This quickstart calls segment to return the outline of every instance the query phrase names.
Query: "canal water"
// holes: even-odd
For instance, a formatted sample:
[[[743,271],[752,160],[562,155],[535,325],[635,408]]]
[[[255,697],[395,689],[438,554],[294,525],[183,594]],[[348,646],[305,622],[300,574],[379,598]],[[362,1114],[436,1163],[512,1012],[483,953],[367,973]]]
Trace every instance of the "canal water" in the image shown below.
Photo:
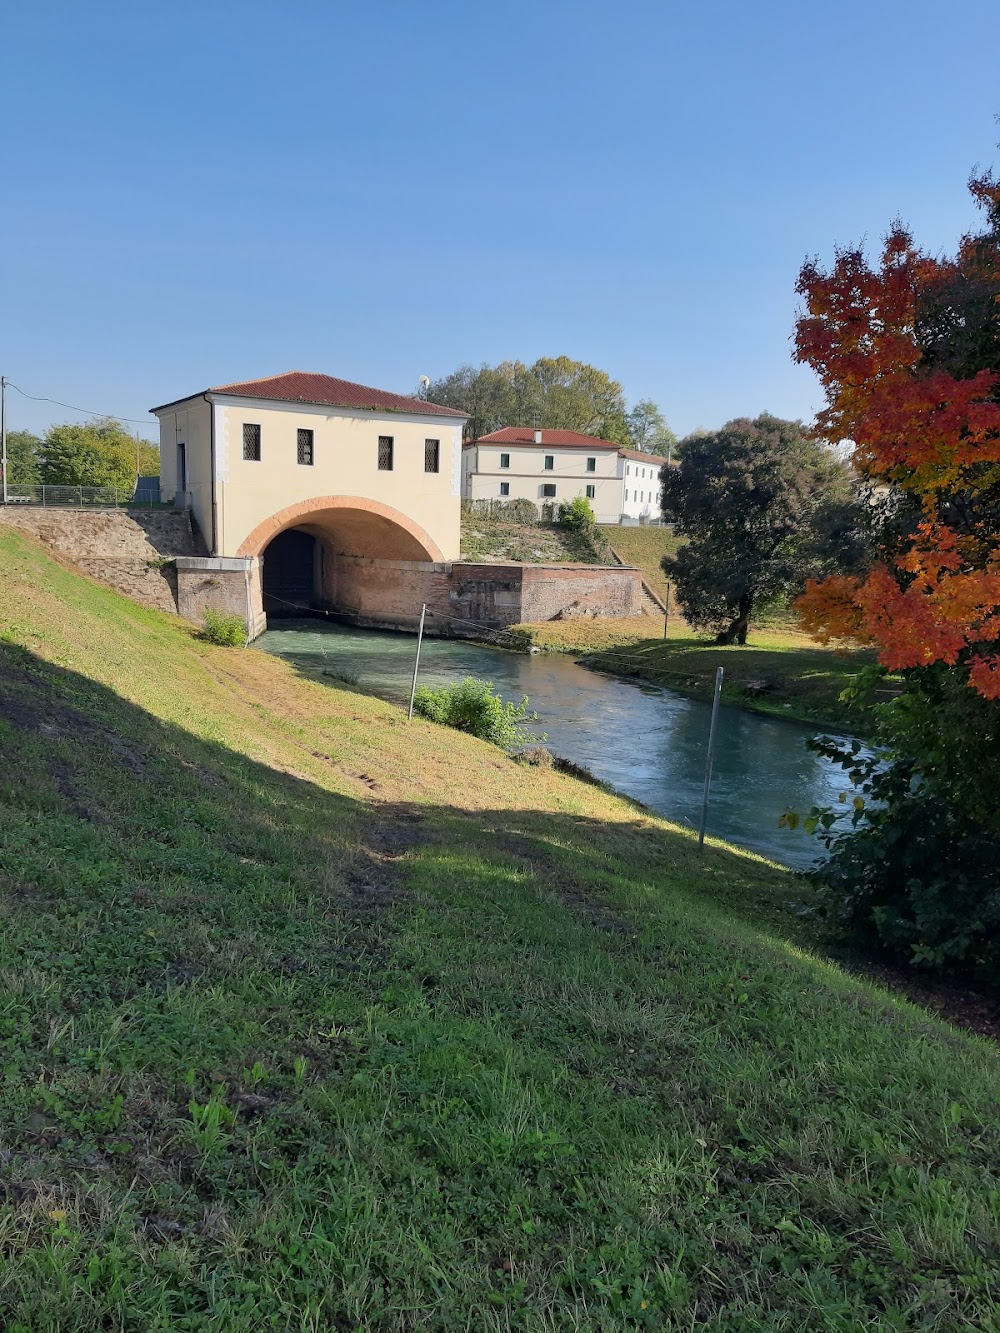
[[[594,774],[678,824],[698,828],[711,705],[654,686],[600,675],[561,655],[513,653],[463,641],[426,638],[421,653],[420,684],[441,685],[472,676],[490,680],[506,699],[527,696],[539,719],[531,728],[547,735],[546,745],[555,753],[587,767]],[[779,829],[778,819],[785,810],[833,804],[849,783],[843,771],[805,748],[814,728],[725,706],[720,713],[707,832],[799,869],[810,866],[822,852],[817,840],[800,830]],[[358,684],[387,699],[405,704],[408,698],[416,637],[310,620],[276,620],[256,645],[308,670],[350,673]]]

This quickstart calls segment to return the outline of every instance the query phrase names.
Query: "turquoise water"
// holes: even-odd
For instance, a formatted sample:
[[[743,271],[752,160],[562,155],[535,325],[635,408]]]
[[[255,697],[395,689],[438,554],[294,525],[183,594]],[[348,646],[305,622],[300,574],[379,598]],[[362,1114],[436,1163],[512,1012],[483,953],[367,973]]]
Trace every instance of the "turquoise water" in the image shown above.
[[[433,685],[453,682],[470,675],[490,680],[507,699],[527,697],[539,717],[533,728],[546,733],[548,747],[677,823],[698,827],[711,705],[655,687],[600,675],[558,655],[522,655],[456,640],[424,639],[419,682]],[[811,728],[725,706],[720,713],[707,832],[797,868],[807,868],[822,850],[803,830],[780,830],[777,819],[786,810],[833,804],[849,784],[843,771],[804,748]],[[392,701],[407,702],[416,641],[413,636],[352,628],[310,619],[275,621],[257,646],[308,669],[351,672],[361,685]]]

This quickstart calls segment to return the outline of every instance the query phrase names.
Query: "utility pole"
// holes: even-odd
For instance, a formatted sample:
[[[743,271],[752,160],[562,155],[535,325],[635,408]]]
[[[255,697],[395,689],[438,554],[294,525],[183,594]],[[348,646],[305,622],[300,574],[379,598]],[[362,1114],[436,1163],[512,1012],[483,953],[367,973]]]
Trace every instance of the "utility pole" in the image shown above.
[[[8,502],[8,473],[7,450],[6,405],[6,396],[7,380],[6,376],[0,376],[0,467],[2,467],[2,500],[5,506]]]

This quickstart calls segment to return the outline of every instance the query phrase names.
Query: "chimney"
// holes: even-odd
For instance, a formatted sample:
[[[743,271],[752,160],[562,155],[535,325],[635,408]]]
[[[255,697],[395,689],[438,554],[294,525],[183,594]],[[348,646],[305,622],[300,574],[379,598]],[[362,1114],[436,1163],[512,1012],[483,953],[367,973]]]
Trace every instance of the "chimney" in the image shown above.
[[[537,445],[542,443],[542,429],[535,429],[534,434],[534,441]]]

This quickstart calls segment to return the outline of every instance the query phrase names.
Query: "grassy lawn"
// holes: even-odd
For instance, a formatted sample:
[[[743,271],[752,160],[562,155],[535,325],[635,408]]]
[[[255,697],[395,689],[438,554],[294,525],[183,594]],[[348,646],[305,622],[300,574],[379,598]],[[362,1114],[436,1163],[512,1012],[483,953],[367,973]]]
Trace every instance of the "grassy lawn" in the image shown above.
[[[671,616],[667,641],[662,639],[662,623],[648,616],[627,619],[579,619],[513,627],[523,642],[548,650],[576,654],[595,669],[614,674],[641,677],[696,697],[711,698],[717,666],[724,667],[723,699],[727,703],[864,736],[869,725],[865,711],[842,702],[840,696],[862,668],[875,660],[871,652],[820,646],[800,632],[781,628],[752,628],[750,645],[719,647],[697,636],[677,616]],[[878,697],[886,697],[891,687],[884,688]]]
[[[666,577],[659,562],[666,555],[673,555],[684,540],[676,537],[670,529],[658,527],[635,527],[602,525],[599,529],[623,563],[639,567],[647,581],[662,598],[666,588]]]
[[[188,627],[72,575],[13,531],[0,531],[0,1040],[0,1326],[8,1333],[276,1330],[861,1330],[1000,1330],[998,1050],[821,961],[790,907],[805,891],[789,873],[718,844],[699,856],[689,835],[571,777],[515,765],[504,754],[358,693],[305,681],[277,657],[201,644]]]

